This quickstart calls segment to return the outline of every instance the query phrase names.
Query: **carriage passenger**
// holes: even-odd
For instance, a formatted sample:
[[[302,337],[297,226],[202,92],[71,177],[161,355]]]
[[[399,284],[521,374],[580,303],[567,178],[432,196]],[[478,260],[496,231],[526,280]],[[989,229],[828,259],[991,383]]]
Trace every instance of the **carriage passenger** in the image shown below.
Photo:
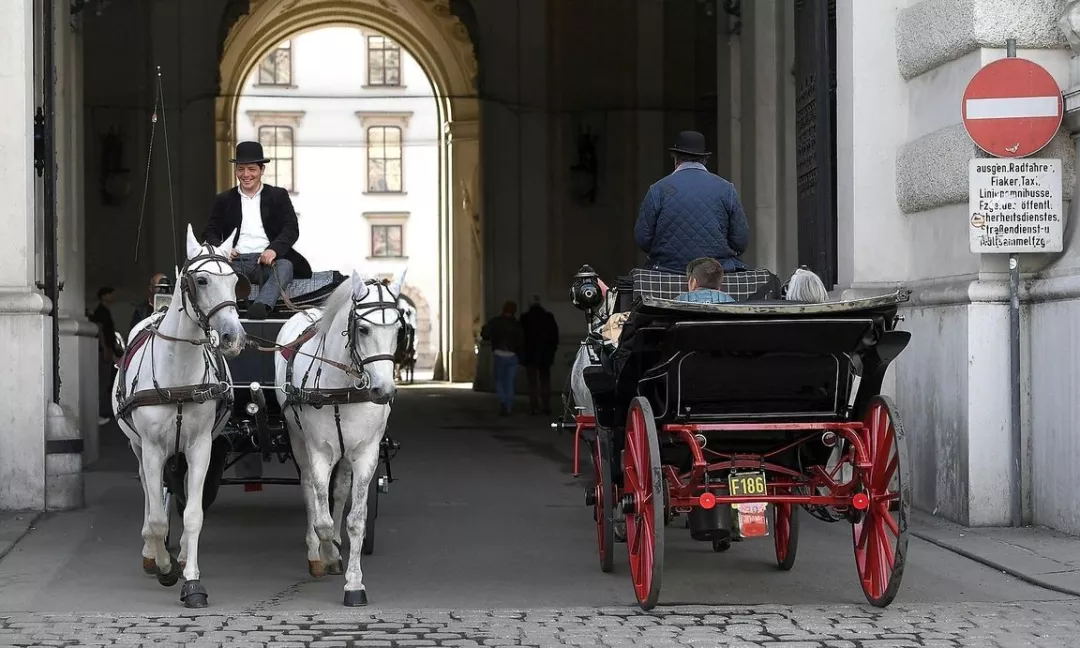
[[[676,296],[677,301],[701,303],[731,303],[735,301],[731,296],[722,290],[724,270],[720,262],[711,258],[703,257],[690,262],[686,269],[688,280],[688,291]]]
[[[249,319],[264,319],[273,308],[284,290],[294,278],[310,278],[312,273],[309,263],[293,246],[299,237],[298,220],[288,190],[262,183],[265,166],[271,160],[264,155],[260,142],[240,142],[236,147],[236,155],[233,160],[238,186],[224,191],[215,197],[209,221],[203,235],[207,243],[218,247],[229,232],[235,232],[233,240],[232,265],[235,272],[259,287],[257,297],[246,313]]]
[[[650,187],[641,205],[635,228],[635,239],[639,248],[648,254],[647,268],[679,272],[695,259],[706,257],[718,260],[728,273],[748,269],[739,257],[748,248],[749,230],[746,214],[737,192],[731,183],[707,170],[705,164],[711,154],[705,150],[704,135],[694,131],[683,131],[671,150],[676,170]]]

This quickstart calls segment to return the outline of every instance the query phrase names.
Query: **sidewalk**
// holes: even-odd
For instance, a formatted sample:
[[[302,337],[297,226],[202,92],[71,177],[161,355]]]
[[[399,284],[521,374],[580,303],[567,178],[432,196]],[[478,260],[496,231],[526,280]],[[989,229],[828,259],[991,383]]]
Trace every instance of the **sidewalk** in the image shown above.
[[[35,522],[45,514],[37,511],[0,511],[0,559],[6,556],[33,528]]]
[[[1080,596],[1080,537],[1072,536],[1043,527],[999,527],[969,528],[914,510],[909,525],[911,535],[1035,585],[1065,594]]]

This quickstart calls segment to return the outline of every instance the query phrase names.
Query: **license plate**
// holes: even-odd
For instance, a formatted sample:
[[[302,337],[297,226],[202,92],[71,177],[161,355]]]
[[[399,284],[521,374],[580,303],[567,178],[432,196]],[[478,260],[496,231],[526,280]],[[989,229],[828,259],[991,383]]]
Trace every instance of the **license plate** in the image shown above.
[[[764,502],[733,504],[737,512],[736,519],[737,533],[742,537],[763,537],[769,535],[769,528],[767,516],[768,503]],[[763,471],[729,473],[729,493],[733,496],[758,496],[765,497],[767,493],[767,482]]]
[[[767,487],[764,471],[729,473],[729,494],[732,496],[761,496],[763,497],[767,495]]]

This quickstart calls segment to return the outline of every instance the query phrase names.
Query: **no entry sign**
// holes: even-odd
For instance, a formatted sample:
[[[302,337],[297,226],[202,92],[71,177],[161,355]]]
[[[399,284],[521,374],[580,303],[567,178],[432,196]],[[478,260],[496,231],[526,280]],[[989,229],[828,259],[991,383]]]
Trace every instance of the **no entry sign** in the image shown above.
[[[1054,78],[1041,66],[1029,60],[1018,58],[1002,58],[983,67],[973,77],[964,92],[962,110],[963,122],[970,137],[981,149],[993,156],[1007,158],[1019,158],[1034,154],[1047,145],[1057,133],[1063,118],[1063,102],[1061,90]]]

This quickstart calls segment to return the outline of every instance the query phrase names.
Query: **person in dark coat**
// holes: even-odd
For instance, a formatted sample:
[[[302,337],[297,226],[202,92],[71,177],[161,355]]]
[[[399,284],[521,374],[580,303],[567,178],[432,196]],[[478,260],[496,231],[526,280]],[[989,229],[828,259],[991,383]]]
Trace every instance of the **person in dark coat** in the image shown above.
[[[520,320],[524,335],[524,343],[522,362],[526,369],[529,385],[531,414],[551,414],[550,399],[551,395],[550,374],[559,341],[559,330],[553,314],[541,306],[539,296],[534,296],[530,309],[521,316]]]
[[[670,151],[676,167],[673,172],[650,187],[641,205],[635,227],[635,240],[639,248],[648,254],[647,268],[681,273],[693,259],[706,257],[718,260],[726,272],[745,270],[746,266],[739,257],[749,246],[749,228],[746,214],[737,192],[730,182],[709,172],[704,165],[711,153],[705,150],[704,135],[695,131],[683,131]]]
[[[524,339],[522,327],[516,316],[517,306],[514,301],[506,301],[503,306],[501,314],[490,319],[482,329],[480,335],[482,339],[490,342],[493,356],[494,382],[500,405],[500,415],[507,416],[512,413],[515,394],[515,381]]]
[[[264,155],[261,144],[257,142],[240,142],[236,147],[236,157],[230,161],[234,164],[238,186],[222,192],[215,197],[209,220],[203,235],[205,242],[218,246],[229,233],[234,231],[233,270],[259,287],[257,296],[246,316],[251,319],[264,319],[274,307],[282,292],[293,278],[311,278],[312,272],[309,262],[292,247],[299,238],[298,220],[287,189],[261,183],[265,165],[271,160]]]

